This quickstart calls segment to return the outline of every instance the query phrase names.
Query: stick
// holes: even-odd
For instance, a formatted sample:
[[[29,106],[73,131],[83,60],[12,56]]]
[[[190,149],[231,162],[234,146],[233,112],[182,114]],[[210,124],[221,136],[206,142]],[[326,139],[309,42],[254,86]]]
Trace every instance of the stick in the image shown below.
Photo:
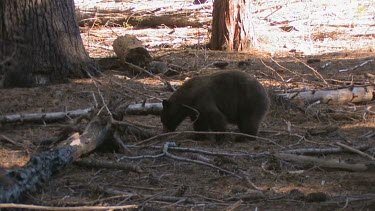
[[[8,208],[25,209],[42,210],[61,211],[66,211],[75,210],[73,211],[80,210],[90,210],[88,211],[95,210],[109,210],[116,209],[120,210],[121,209],[125,209],[138,208],[138,206],[137,205],[133,205],[113,206],[90,206],[70,207],[57,207],[45,206],[31,205],[23,204],[3,203],[5,204],[0,204],[0,208]]]
[[[227,173],[238,178],[242,178],[242,177],[234,173],[211,164],[203,162],[202,161],[189,159],[176,156],[173,155],[168,152],[168,148],[170,145],[174,146],[175,144],[170,142],[166,142],[164,145],[163,149],[163,153],[168,157],[173,159],[186,162],[195,163],[211,167],[212,168],[216,169],[222,172]]]
[[[241,207],[241,205],[243,202],[243,200],[241,199],[239,200],[225,209],[225,211],[232,211],[236,210],[240,205]]]
[[[274,144],[275,145],[280,147],[281,148],[285,148],[285,147],[278,144],[270,139],[257,136],[250,135],[248,134],[233,132],[221,132],[203,131],[182,131],[178,132],[172,132],[159,134],[150,138],[149,138],[137,143],[136,145],[139,146],[139,145],[143,145],[155,139],[162,137],[173,135],[192,134],[214,134],[214,135],[218,134],[235,135],[252,138],[258,138],[256,139],[267,141]]]
[[[375,158],[374,157],[363,152],[354,148],[339,142],[336,142],[336,144],[350,151],[358,154],[362,156],[370,159],[371,160],[375,160]]]
[[[26,122],[45,121],[54,121],[63,119],[67,117],[73,118],[84,115],[88,115],[90,112],[94,110],[93,106],[85,109],[79,109],[70,111],[60,112],[40,113],[23,114],[19,114],[9,115],[0,116],[0,123],[10,123],[21,122],[28,121]]]
[[[274,156],[280,159],[294,162],[302,164],[315,165],[326,168],[340,169],[343,170],[361,172],[374,172],[375,170],[375,162],[366,163],[366,164],[362,163],[352,164],[346,163],[339,160],[333,159],[329,160],[317,158],[313,157],[296,155],[281,153],[276,153]]]

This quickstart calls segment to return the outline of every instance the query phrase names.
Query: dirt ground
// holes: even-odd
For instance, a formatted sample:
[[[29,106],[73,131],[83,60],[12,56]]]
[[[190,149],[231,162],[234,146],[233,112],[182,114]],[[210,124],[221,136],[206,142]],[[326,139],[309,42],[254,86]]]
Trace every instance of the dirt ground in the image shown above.
[[[243,71],[256,77],[269,91],[272,102],[271,108],[261,126],[259,140],[241,143],[229,141],[220,145],[210,140],[196,141],[192,136],[184,134],[167,137],[157,138],[144,147],[135,147],[143,139],[120,130],[120,137],[127,149],[112,147],[113,143],[107,143],[84,158],[99,161],[107,161],[128,165],[130,170],[112,169],[101,167],[88,167],[73,163],[39,187],[34,188],[24,196],[22,203],[50,206],[138,205],[141,210],[375,210],[375,172],[347,171],[287,161],[274,157],[274,153],[293,149],[338,148],[337,142],[354,147],[364,144],[366,154],[375,157],[375,115],[371,111],[374,101],[356,104],[350,103],[340,105],[328,104],[299,105],[280,100],[274,95],[286,92],[310,90],[333,89],[374,84],[375,79],[367,74],[375,71],[375,58],[374,45],[359,49],[307,56],[294,51],[285,51],[276,55],[257,50],[241,53],[215,52],[192,43],[171,47],[149,46],[154,60],[166,62],[170,68],[179,67],[178,74],[170,76],[160,74],[152,77],[130,71],[114,56],[112,50],[102,45],[104,41],[109,44],[114,31],[123,29],[100,26],[91,29],[91,35],[87,36],[87,28],[82,28],[84,43],[91,56],[95,58],[104,74],[99,78],[73,80],[67,84],[25,89],[0,89],[0,115],[51,112],[80,109],[97,105],[103,106],[103,101],[111,108],[145,102],[157,102],[168,97],[171,92],[158,77],[175,85],[182,84],[184,80],[198,75],[222,71],[211,64],[216,61],[225,61],[229,63],[227,70],[234,69]],[[67,119],[63,121],[4,124],[0,125],[0,164],[6,168],[16,168],[25,164],[31,156],[52,149],[53,145],[44,144],[74,123],[74,119]],[[158,134],[162,132],[162,125],[157,115],[124,115],[124,120]],[[372,159],[346,151],[344,152],[310,155],[317,158],[336,159],[349,163],[366,163]],[[159,155],[167,142],[174,142],[180,149],[168,150],[174,157],[147,158],[147,155]],[[185,120],[177,131],[192,130],[191,121]],[[88,123],[87,119],[80,122],[79,126],[83,127]],[[236,131],[236,127],[231,126],[229,131]],[[107,109],[96,110],[103,114]],[[217,168],[229,171],[224,173]],[[86,44],[89,38],[92,44]]]

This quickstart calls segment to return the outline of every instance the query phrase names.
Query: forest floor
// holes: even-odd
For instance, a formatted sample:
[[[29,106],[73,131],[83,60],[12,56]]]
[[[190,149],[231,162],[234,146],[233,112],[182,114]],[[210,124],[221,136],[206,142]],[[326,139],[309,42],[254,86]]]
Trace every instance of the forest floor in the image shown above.
[[[198,141],[185,133],[170,137],[157,138],[144,147],[133,147],[143,139],[134,135],[126,135],[124,130],[120,137],[129,150],[103,146],[86,156],[87,159],[120,163],[135,167],[130,171],[100,167],[85,167],[73,163],[44,183],[43,187],[37,187],[27,193],[23,199],[24,203],[50,206],[137,205],[143,210],[375,210],[375,172],[348,171],[286,161],[276,157],[272,154],[292,149],[339,148],[338,143],[354,147],[367,146],[364,152],[375,158],[375,116],[371,111],[374,101],[359,103],[302,105],[279,101],[271,96],[272,106],[261,126],[259,137],[256,141],[240,143],[229,141],[220,145],[210,140]],[[351,28],[344,23],[326,23],[319,29],[309,25],[320,33],[317,39],[304,39],[313,34],[299,28],[294,32],[286,32],[271,26],[265,29],[264,35],[257,35],[258,49],[247,52],[221,52],[208,50],[201,44],[208,41],[207,28],[178,27],[174,28],[166,26],[154,28],[119,27],[96,25],[81,27],[84,44],[91,57],[97,60],[103,75],[95,79],[77,79],[65,84],[33,88],[0,89],[0,115],[51,112],[80,109],[105,103],[113,107],[145,102],[159,102],[172,94],[159,78],[180,86],[186,79],[202,74],[220,71],[211,64],[216,61],[228,61],[227,70],[241,70],[256,77],[272,94],[308,90],[322,90],[375,84],[375,79],[370,74],[375,72],[375,61],[374,14],[367,5],[360,5],[359,1],[347,1],[357,5],[355,10],[343,9],[349,13],[360,14],[360,20],[352,19],[353,24]],[[31,156],[51,149],[54,145],[45,145],[46,141],[58,136],[60,132],[73,124],[73,120],[55,122],[24,122],[0,125],[0,162],[2,167],[15,168],[24,165]],[[115,56],[111,45],[115,38],[126,33],[135,34],[142,40],[150,51],[154,60],[166,62],[170,68],[179,67],[179,73],[172,76],[158,75],[152,77],[128,71]],[[162,125],[158,115],[125,115],[124,120],[158,134],[162,132]],[[324,159],[335,159],[352,164],[369,162],[371,158],[347,151],[336,153],[317,154],[309,156]],[[186,150],[169,150],[172,155],[201,162],[188,162],[165,156],[150,159],[143,156],[162,154],[162,147],[168,142],[173,142]],[[268,5],[261,4],[253,13],[256,17],[272,15],[277,2],[269,1]],[[192,130],[191,122],[186,119],[177,131]],[[339,12],[335,13],[330,3],[325,3],[329,16],[341,17]],[[300,1],[288,4],[278,2],[284,7],[297,8]],[[199,8],[210,10],[210,2]],[[172,1],[189,6],[195,7],[184,1]],[[79,123],[83,128],[89,120],[85,119]],[[334,27],[336,31],[322,30],[329,26]],[[125,1],[118,4],[125,8],[129,7]],[[127,156],[141,156],[137,159],[126,159]],[[213,166],[232,172],[224,173]],[[264,18],[257,18],[257,23],[263,23]],[[236,127],[230,127],[230,131],[236,131]],[[309,16],[310,23],[316,21]],[[97,5],[110,5],[102,2]],[[277,21],[285,16],[279,15]]]

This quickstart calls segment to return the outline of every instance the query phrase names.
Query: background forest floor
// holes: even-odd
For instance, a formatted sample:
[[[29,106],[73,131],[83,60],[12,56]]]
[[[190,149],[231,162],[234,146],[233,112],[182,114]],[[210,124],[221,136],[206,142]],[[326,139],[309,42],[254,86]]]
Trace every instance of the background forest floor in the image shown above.
[[[337,142],[352,146],[364,145],[375,146],[375,116],[366,110],[373,102],[359,104],[329,105],[323,104],[301,105],[285,108],[279,101],[273,100],[271,109],[261,127],[260,137],[269,139],[243,143],[229,142],[219,145],[211,141],[196,141],[187,135],[156,139],[152,146],[162,146],[167,142],[175,142],[178,146],[215,152],[224,152],[238,155],[209,155],[191,152],[171,151],[174,155],[204,161],[240,175],[246,175],[248,182],[229,174],[224,174],[207,166],[165,158],[128,160],[124,156],[159,155],[162,149],[148,148],[131,148],[131,152],[102,147],[89,155],[88,159],[123,163],[140,168],[140,172],[71,165],[44,184],[26,195],[24,203],[59,206],[136,204],[147,210],[228,210],[232,207],[236,210],[335,210],[374,210],[375,173],[352,172],[297,164],[280,160],[272,156],[249,157],[250,154],[304,148],[324,148],[337,147]],[[37,88],[0,90],[0,115],[71,110],[90,107],[101,101],[97,91],[100,90],[106,103],[114,105],[148,102],[158,102],[172,94],[158,78],[129,72],[114,55],[111,44],[117,36],[129,33],[138,35],[152,53],[154,60],[166,62],[171,67],[181,67],[179,74],[172,76],[158,75],[175,86],[196,75],[219,71],[211,64],[216,61],[229,61],[228,69],[237,69],[255,76],[272,94],[287,91],[333,89],[375,83],[374,78],[367,78],[368,73],[374,73],[375,68],[374,37],[374,7],[372,1],[345,1],[351,8],[332,6],[330,1],[308,1],[301,8],[300,1],[285,4],[280,1],[258,1],[253,13],[256,18],[254,25],[256,31],[258,50],[244,53],[213,52],[200,45],[208,40],[206,27],[195,28],[187,27],[173,28],[166,26],[155,28],[118,27],[95,24],[81,27],[83,40],[90,55],[97,60],[104,74],[95,85],[92,79],[71,80],[71,83]],[[0,162],[4,167],[20,167],[34,154],[48,150],[51,146],[43,145],[44,141],[55,137],[73,122],[68,120],[55,123],[22,123],[1,125]],[[125,115],[124,120],[145,126],[150,130],[161,133],[162,127],[159,117],[154,115]],[[351,163],[362,163],[370,160],[355,153],[338,153],[314,157],[339,159]],[[211,11],[210,3],[200,6],[193,6],[184,1],[170,1],[176,5],[153,1],[152,5],[166,10],[185,6]],[[147,7],[140,8],[142,1],[122,2],[116,4],[128,10],[130,4],[139,12],[155,9]],[[125,144],[131,145],[141,141],[139,137],[122,134],[121,138]],[[287,32],[271,22],[291,25],[297,29]],[[191,121],[185,121],[177,131],[192,130]],[[305,18],[297,14],[308,9],[316,11],[321,15],[310,14]],[[331,18],[319,27],[320,22],[313,18],[317,16]],[[96,8],[109,7],[114,2],[98,2]],[[375,150],[371,147],[366,153],[375,156]],[[4,141],[4,136],[18,143],[14,144]],[[77,7],[83,7],[86,1],[77,1]],[[301,20],[307,19],[313,25],[302,24]],[[313,6],[315,2],[320,2],[324,7]],[[353,15],[350,20],[353,24],[348,26],[349,14]],[[79,125],[84,126],[88,120],[83,120]],[[297,11],[291,14],[286,8]],[[291,19],[292,14],[299,18]],[[261,189],[255,191],[254,185]],[[239,156],[245,152],[248,156]],[[323,77],[318,77],[315,70]]]

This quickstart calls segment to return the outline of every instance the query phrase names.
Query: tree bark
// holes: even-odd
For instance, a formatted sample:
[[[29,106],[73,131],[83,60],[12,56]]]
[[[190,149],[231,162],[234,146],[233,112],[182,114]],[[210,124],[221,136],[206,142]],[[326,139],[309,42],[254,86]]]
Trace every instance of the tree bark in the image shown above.
[[[212,50],[244,51],[250,49],[252,46],[252,42],[253,38],[250,17],[250,0],[215,0],[213,4],[212,36],[211,37],[210,46]]]
[[[67,82],[68,78],[80,78],[88,76],[87,71],[92,74],[95,73],[92,61],[89,57],[84,48],[74,13],[74,4],[73,0],[59,1],[61,0],[46,0],[42,1],[34,0],[2,0],[0,3],[0,79],[2,75],[3,80],[2,87],[27,87]]]

